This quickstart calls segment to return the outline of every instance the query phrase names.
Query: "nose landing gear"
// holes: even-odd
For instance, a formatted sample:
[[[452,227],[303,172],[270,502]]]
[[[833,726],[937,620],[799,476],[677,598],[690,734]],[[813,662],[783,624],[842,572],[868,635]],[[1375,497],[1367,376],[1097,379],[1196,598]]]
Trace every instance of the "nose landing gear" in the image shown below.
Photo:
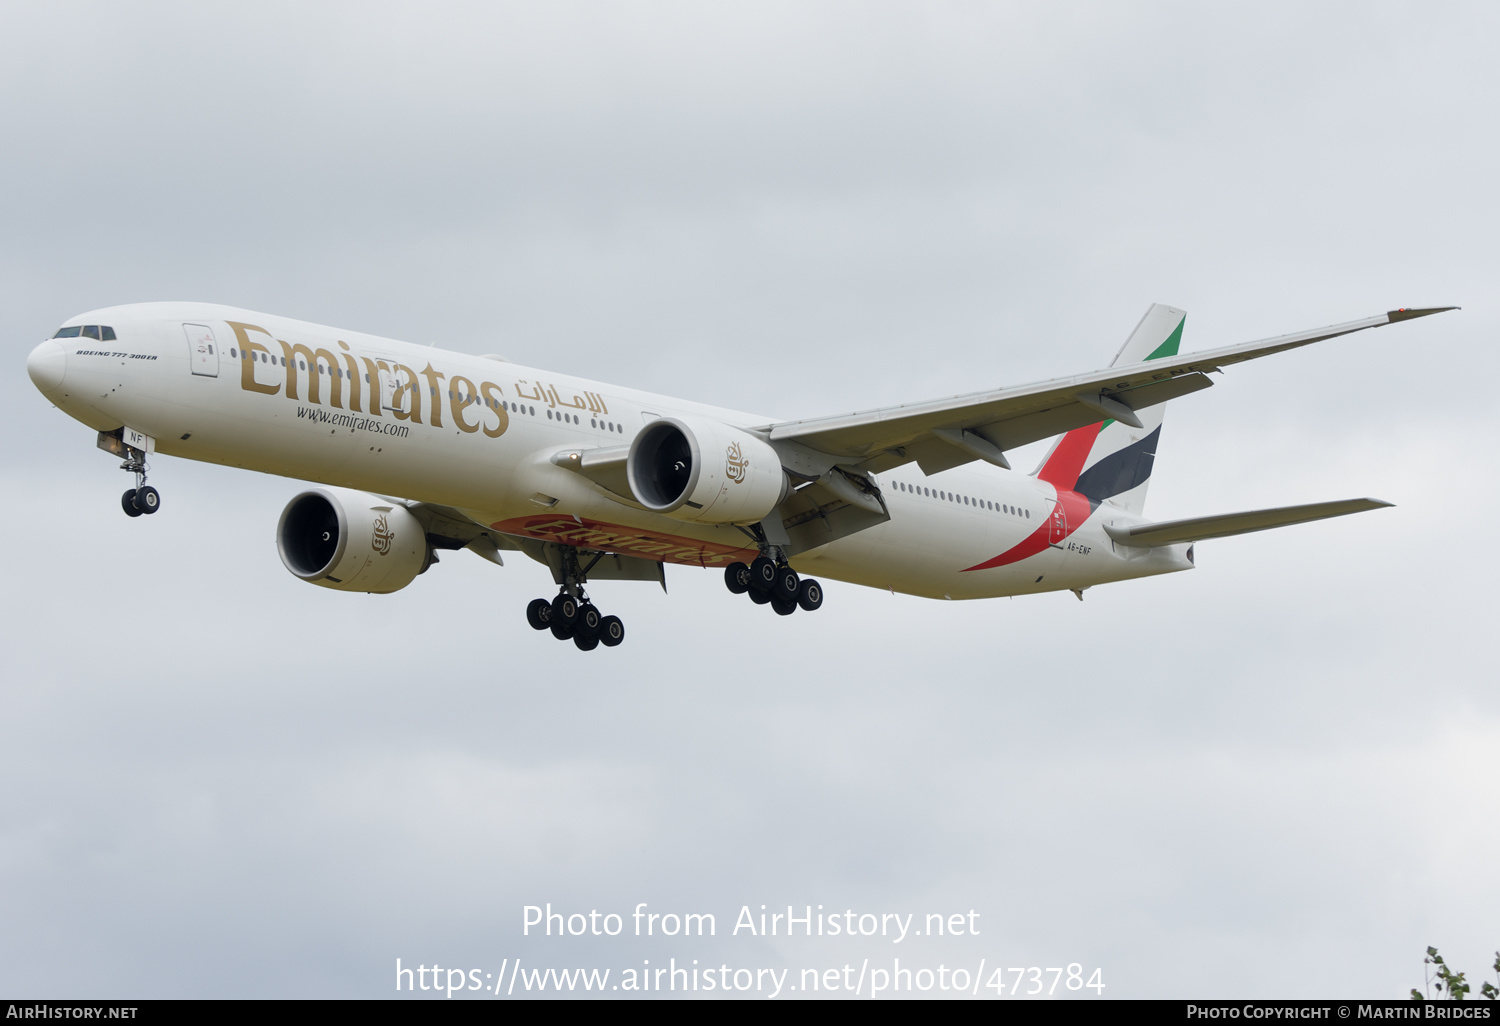
[[[147,471],[144,452],[129,446],[124,446],[125,460],[119,468],[134,474],[136,487],[127,490],[122,496],[121,502],[124,512],[131,517],[153,514],[160,508],[160,494],[155,488],[145,484]]]

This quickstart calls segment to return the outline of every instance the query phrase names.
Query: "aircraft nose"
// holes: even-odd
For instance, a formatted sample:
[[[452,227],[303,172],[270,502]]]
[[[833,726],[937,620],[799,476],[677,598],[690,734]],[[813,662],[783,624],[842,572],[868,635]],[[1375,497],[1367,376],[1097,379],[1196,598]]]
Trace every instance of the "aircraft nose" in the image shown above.
[[[44,394],[49,395],[60,388],[66,371],[66,354],[61,345],[54,341],[50,340],[43,342],[32,350],[27,360],[28,373],[35,386]]]

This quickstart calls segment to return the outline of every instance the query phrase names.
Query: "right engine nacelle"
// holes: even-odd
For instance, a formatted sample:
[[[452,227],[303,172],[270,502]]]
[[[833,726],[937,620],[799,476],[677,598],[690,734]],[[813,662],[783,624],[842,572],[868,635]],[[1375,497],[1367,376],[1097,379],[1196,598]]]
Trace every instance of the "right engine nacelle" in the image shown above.
[[[303,492],[292,499],[284,509],[277,527],[277,546],[284,565],[296,576],[313,584],[338,590],[377,593],[396,592],[410,583],[426,564],[427,538],[419,522],[403,506],[371,494],[339,488],[319,487]]]
[[[740,429],[712,420],[696,420],[691,424],[665,417],[648,423],[632,442],[627,464],[627,476],[632,495],[645,507],[675,519],[718,524],[748,524],[760,521],[789,493],[791,486],[774,449],[765,441]]]

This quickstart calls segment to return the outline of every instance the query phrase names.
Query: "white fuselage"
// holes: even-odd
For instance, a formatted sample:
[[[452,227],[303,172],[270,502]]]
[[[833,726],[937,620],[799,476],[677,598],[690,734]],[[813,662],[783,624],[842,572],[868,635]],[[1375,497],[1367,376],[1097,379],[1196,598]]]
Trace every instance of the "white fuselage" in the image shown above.
[[[110,326],[115,340],[61,336],[32,353],[33,379],[59,408],[98,431],[129,428],[150,436],[160,453],[453,507],[497,531],[683,564],[719,567],[757,554],[744,532],[732,525],[693,524],[625,504],[586,478],[550,462],[558,451],[627,445],[644,424],[657,417],[709,418],[742,428],[764,426],[771,419],[476,356],[209,304],[161,303],[110,308],[73,318],[68,324]],[[927,597],[965,599],[1070,589],[1190,568],[1186,545],[1147,549],[1114,545],[1102,526],[1138,523],[1141,519],[1104,503],[1079,524],[1057,525],[1055,488],[1031,476],[978,463],[928,477],[912,464],[878,476],[890,520],[794,557],[798,572]],[[1021,543],[1052,523],[1050,542],[1033,555],[990,569],[972,569]]]

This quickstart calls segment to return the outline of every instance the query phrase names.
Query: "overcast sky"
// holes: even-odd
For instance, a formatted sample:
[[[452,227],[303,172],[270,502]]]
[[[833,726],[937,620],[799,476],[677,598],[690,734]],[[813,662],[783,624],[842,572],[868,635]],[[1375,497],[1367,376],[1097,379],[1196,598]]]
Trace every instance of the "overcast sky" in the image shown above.
[[[1476,979],[1500,946],[1500,708],[1494,667],[1496,282],[1500,12],[1491,4],[747,4],[0,4],[0,426],[16,476],[0,511],[4,558],[0,773],[0,992],[13,996],[387,996],[396,962],[498,972],[502,962],[620,969],[675,959],[742,967],[933,966],[1085,966],[1117,997],[1404,996],[1430,943]],[[782,619],[726,593],[718,574],[669,567],[670,594],[633,582],[595,585],[596,601],[628,622],[624,646],[585,654],[526,628],[525,602],[553,591],[546,569],[516,554],[503,569],[457,552],[396,596],[346,595],[306,586],[280,566],[272,531],[297,482],[160,457],[161,515],[128,521],[117,506],[127,475],[26,379],[25,354],[67,317],[108,304],[177,299],[221,302],[792,418],[1079,372],[1105,364],[1151,301],[1187,309],[1186,351],[1427,304],[1465,308],[1238,367],[1169,409],[1147,513],[1164,519],[1371,494],[1396,509],[1199,545],[1195,572],[1059,595],[945,604],[830,583],[821,612]],[[731,937],[736,912],[765,905],[917,914],[977,911],[980,937],[889,939]],[[523,939],[523,905],[716,914],[714,939]]]

